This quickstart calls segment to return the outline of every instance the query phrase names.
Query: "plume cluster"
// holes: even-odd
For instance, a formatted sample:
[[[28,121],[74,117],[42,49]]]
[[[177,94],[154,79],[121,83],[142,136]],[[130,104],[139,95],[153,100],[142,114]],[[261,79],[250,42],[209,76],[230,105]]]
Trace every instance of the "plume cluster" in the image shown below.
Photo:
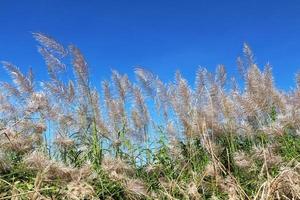
[[[89,67],[88,63],[79,49],[73,45],[66,47],[47,35],[40,33],[32,34],[39,44],[38,50],[44,59],[50,79],[39,82],[35,81],[32,68],[25,74],[16,66],[9,62],[1,62],[13,81],[1,82],[0,99],[0,199],[188,199],[300,199],[300,157],[300,74],[296,75],[296,87],[289,91],[280,91],[275,86],[270,63],[263,68],[259,67],[249,46],[245,43],[242,56],[236,60],[241,77],[237,78],[228,76],[225,66],[219,65],[213,73],[202,67],[197,70],[195,84],[190,84],[179,71],[175,73],[174,81],[165,83],[156,75],[140,66],[135,69],[136,80],[129,79],[127,75],[113,70],[110,80],[103,80],[99,86],[93,86],[90,80]],[[72,63],[66,63],[67,58],[71,58]]]

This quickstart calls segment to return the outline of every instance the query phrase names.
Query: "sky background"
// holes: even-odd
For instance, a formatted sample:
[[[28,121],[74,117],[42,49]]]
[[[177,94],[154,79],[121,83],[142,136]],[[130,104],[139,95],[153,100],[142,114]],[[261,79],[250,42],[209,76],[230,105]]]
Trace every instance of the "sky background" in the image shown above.
[[[133,69],[139,65],[144,67],[159,75],[165,82],[173,79],[175,70],[179,69],[189,81],[193,83],[195,73],[199,66],[206,67],[213,72],[218,64],[224,64],[230,75],[237,74],[236,57],[242,54],[242,47],[244,42],[248,43],[254,52],[256,60],[261,67],[267,62],[271,63],[276,81],[276,85],[283,89],[288,89],[294,86],[294,75],[300,68],[300,1],[284,0],[268,1],[264,0],[254,1],[231,0],[225,1],[217,0],[179,1],[175,0],[163,1],[153,1],[84,0],[29,0],[25,1],[7,0],[0,0],[0,60],[11,61],[25,71],[31,66],[39,81],[48,77],[44,62],[36,49],[37,44],[32,37],[31,32],[42,32],[52,36],[65,45],[74,44],[79,47],[87,59],[91,69],[94,85],[100,85],[100,81],[110,77],[111,68],[133,76]],[[4,80],[8,77],[3,69],[0,69],[0,80]]]

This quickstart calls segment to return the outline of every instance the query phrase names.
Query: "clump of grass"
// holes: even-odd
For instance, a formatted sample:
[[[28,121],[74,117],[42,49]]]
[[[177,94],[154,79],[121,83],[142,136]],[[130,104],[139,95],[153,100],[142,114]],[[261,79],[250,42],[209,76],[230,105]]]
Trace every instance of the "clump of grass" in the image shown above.
[[[244,55],[237,61],[244,87],[240,89],[234,78],[228,78],[224,65],[219,65],[214,73],[202,67],[196,72],[196,83],[192,87],[180,72],[176,72],[174,82],[163,83],[159,77],[142,68],[135,69],[136,81],[129,79],[127,75],[112,71],[111,80],[103,80],[100,87],[91,84],[88,64],[80,50],[73,45],[66,47],[47,35],[34,32],[34,37],[39,44],[38,49],[44,59],[50,79],[36,83],[32,69],[25,74],[16,66],[7,61],[2,63],[13,81],[1,82],[0,99],[0,199],[244,199],[266,200],[271,199],[300,199],[300,169],[299,164],[300,142],[299,132],[300,118],[300,74],[296,76],[296,87],[290,91],[281,91],[276,88],[273,81],[271,66],[267,64],[262,70],[256,63],[252,52],[248,45],[244,45]],[[73,61],[69,64],[65,63],[68,57]],[[70,70],[74,72],[72,77]]]

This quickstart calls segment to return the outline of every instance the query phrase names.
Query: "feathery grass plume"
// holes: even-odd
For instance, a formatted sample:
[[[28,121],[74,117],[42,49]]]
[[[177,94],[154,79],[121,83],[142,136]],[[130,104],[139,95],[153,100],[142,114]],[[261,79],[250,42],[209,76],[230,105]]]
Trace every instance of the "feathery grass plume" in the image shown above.
[[[120,99],[125,103],[125,99],[131,88],[131,84],[127,76],[127,75],[122,76],[115,70],[113,70],[112,73],[112,79],[118,93]]]
[[[178,87],[176,91],[178,99],[181,102],[179,103],[183,103],[181,111],[187,111],[189,110],[191,105],[190,105],[192,98],[191,93],[192,93],[190,88],[186,79],[184,79],[179,71],[177,71],[175,75],[176,86]]]
[[[146,93],[148,95],[151,97],[154,96],[155,88],[154,84],[155,84],[157,76],[156,78],[151,72],[144,69],[140,67],[139,67],[137,68],[136,68],[134,72],[135,72],[138,82],[139,82],[143,89]]]
[[[53,79],[49,82],[43,82],[42,81],[41,86],[48,95],[49,97],[50,98],[48,99],[53,98],[52,100],[57,103],[61,103],[66,102],[64,103],[70,104],[74,103],[75,99],[75,98],[77,95],[75,89],[74,82],[71,80],[66,84],[61,81],[58,79]]]
[[[209,100],[207,92],[207,76],[208,72],[207,69],[203,68],[199,68],[196,73],[195,90],[194,94],[195,102],[195,107],[197,114],[198,119],[204,120],[206,118],[205,114],[206,115],[207,106],[209,105]]]
[[[248,69],[252,67],[254,65],[256,65],[254,58],[254,56],[251,49],[247,43],[244,43],[243,46],[243,58],[238,56],[237,61],[238,70],[244,80],[248,79],[247,78]]]
[[[146,94],[154,99],[154,104],[155,102],[157,110],[162,110],[163,114],[166,120],[168,114],[167,111],[169,105],[168,104],[168,90],[167,85],[164,84],[159,78],[149,71],[140,67],[135,69],[135,73],[139,84]]]
[[[247,66],[250,67],[254,65],[255,65],[255,61],[253,53],[251,49],[247,43],[244,43],[243,47],[243,51]]]
[[[27,111],[31,113],[35,113],[35,112],[43,110],[49,108],[49,104],[48,99],[44,93],[42,92],[34,92],[29,98],[27,104]]]
[[[169,114],[168,111],[170,107],[169,98],[168,89],[168,85],[164,84],[161,80],[157,79],[156,84],[156,90],[155,101],[156,107],[158,111],[161,110],[163,114],[165,120],[167,121],[168,119]]]
[[[138,137],[136,138],[141,138],[145,136],[143,136],[141,137],[139,133],[140,133],[140,132],[143,128],[143,124],[140,118],[139,111],[138,113],[137,109],[132,109],[131,112],[131,119],[133,127],[132,128],[134,131],[134,136]]]
[[[107,108],[108,107],[110,106],[109,104],[112,99],[112,93],[110,87],[110,85],[108,81],[102,81],[102,88],[104,95],[104,100]]]
[[[97,130],[100,134],[101,135],[107,137],[109,132],[107,125],[104,121],[102,114],[102,111],[100,105],[100,99],[99,94],[96,90],[92,90],[91,95],[92,111],[93,109],[94,115],[94,119],[96,123],[97,129]]]
[[[83,55],[78,48],[73,45],[72,44],[69,48],[73,58],[73,72],[74,70],[77,85],[77,89],[78,107],[78,111],[80,115],[81,127],[81,133],[82,137],[86,142],[86,135],[90,135],[87,137],[91,139],[92,145],[90,156],[90,158],[94,165],[100,166],[102,156],[102,152],[101,148],[99,144],[100,140],[99,132],[96,122],[100,120],[96,118],[100,116],[100,111],[98,110],[99,106],[94,103],[98,103],[98,99],[95,94],[96,92],[92,89],[90,85],[88,65]],[[84,134],[88,132],[90,134]]]
[[[149,112],[147,106],[145,102],[145,97],[144,97],[140,88],[136,86],[133,86],[134,106],[134,110],[132,114],[136,116],[133,118],[135,127],[137,132],[141,133],[142,136],[143,134],[143,140],[146,142],[148,142],[148,128],[150,120],[150,117]]]
[[[23,158],[23,162],[27,168],[36,171],[44,172],[45,174],[45,178],[49,180],[58,180],[64,182],[70,182],[74,181],[87,180],[87,179],[91,173],[91,167],[87,165],[83,166],[80,168],[75,168],[64,164],[59,161],[52,160],[49,156],[42,152],[37,150],[34,151],[28,154]]]
[[[240,57],[238,57],[236,61],[237,65],[238,71],[242,78],[245,79],[246,69],[243,59]]]
[[[274,82],[272,74],[272,68],[270,64],[268,63],[267,63],[264,69],[263,76],[263,80],[265,91],[266,92],[270,95],[268,95],[267,103],[269,107],[268,110],[272,109],[272,107],[275,107],[276,111],[279,112],[283,112],[285,109],[285,105],[284,100],[282,96],[279,91],[278,92],[274,85]]]
[[[216,80],[217,84],[221,87],[219,88],[223,88],[225,86],[226,82],[227,78],[226,80],[227,76],[226,70],[224,66],[225,65],[220,65],[217,67],[216,76]]]
[[[89,76],[88,65],[84,57],[78,48],[72,45],[69,48],[72,54],[73,58],[73,64],[75,75],[76,75],[76,79],[78,86],[80,94],[84,95],[88,97],[90,96],[90,89]]]
[[[124,124],[125,111],[124,102],[123,103],[122,99],[117,99],[113,97],[111,86],[108,81],[103,81],[102,83],[102,87],[104,95],[104,100],[108,117],[109,123],[107,123],[110,129],[112,129],[109,131],[113,134],[115,134],[121,130]],[[115,136],[117,135],[112,135]]]
[[[34,88],[33,75],[31,69],[28,74],[29,75],[24,75],[19,69],[18,67],[8,62],[2,61],[4,62],[1,62],[5,69],[7,70],[11,77],[19,92],[27,94],[31,94],[34,90]]]
[[[58,42],[54,39],[49,36],[46,35],[42,33],[33,33],[33,36],[39,43],[41,45],[53,53],[57,54],[63,57],[67,54],[67,52],[63,46]]]
[[[21,94],[19,90],[11,84],[6,82],[2,82],[0,83],[1,87],[2,89],[3,87],[3,92],[4,90],[7,94],[7,96],[12,96],[20,98],[21,96]]]
[[[135,73],[139,84],[141,87],[145,92],[145,94],[153,99],[155,104],[158,111],[162,111],[165,120],[167,120],[168,116],[168,109],[170,106],[169,102],[168,85],[164,84],[159,78],[149,71],[146,70],[140,67],[135,69]]]
[[[107,83],[103,83],[103,87],[105,98],[106,103],[110,117],[114,122],[115,123],[116,143],[119,143],[120,138],[125,136],[128,131],[129,127],[126,106],[128,104],[127,100],[129,96],[132,91],[132,86],[126,74],[124,75],[120,75],[117,71],[113,70],[111,79],[113,84],[111,86]],[[110,99],[113,98],[112,100]]]
[[[236,122],[239,117],[238,112],[238,108],[235,103],[236,103],[234,97],[235,96],[230,96],[222,92],[220,95],[220,109],[222,112],[222,119],[220,120],[223,120],[224,124],[228,123],[229,125],[234,126],[236,125]],[[235,127],[230,127],[233,128]]]
[[[187,80],[183,79],[180,73],[180,72],[177,71],[175,75],[175,84],[171,85],[169,89],[170,102],[175,113],[180,120],[182,124],[184,131],[185,136],[189,138],[193,135],[192,130],[192,107],[191,103],[192,97],[192,93],[190,88],[188,85]]]
[[[51,78],[55,79],[57,77],[56,73],[57,74],[56,70],[60,71],[61,72],[66,70],[66,66],[65,65],[60,59],[56,57],[52,54],[45,48],[41,47],[39,47],[38,50],[39,52],[43,57],[47,66],[48,70],[48,72]]]
[[[66,150],[71,148],[75,145],[75,141],[67,136],[59,135],[57,135],[54,142],[59,148],[64,150],[65,148]]]
[[[66,57],[68,55],[68,51],[59,43],[52,38],[43,34],[39,33],[33,33],[33,35],[40,44],[41,45],[38,50],[45,60],[50,78],[49,82],[43,81],[41,85],[44,89],[52,95],[61,99],[66,100],[70,103],[73,99],[74,93],[74,84],[70,80],[68,85],[61,80],[60,79],[61,73],[66,71],[66,65],[62,62],[62,58]]]
[[[284,124],[280,123],[280,121],[278,120],[275,122],[274,122],[262,127],[261,130],[265,133],[271,137],[273,136],[274,137],[279,136],[283,136],[285,133],[285,128]]]
[[[73,81],[70,80],[68,84],[68,91],[67,98],[66,98],[69,103],[73,102],[73,101],[75,97],[75,90]]]
[[[47,168],[50,164],[51,162],[47,156],[43,153],[39,151],[34,151],[24,157],[23,161],[28,168],[30,169],[39,170],[37,171],[42,171]]]
[[[38,46],[38,50],[39,52],[43,57],[47,66],[48,72],[49,75],[52,80],[57,82],[59,79],[59,75],[57,75],[61,72],[64,72],[66,69],[66,65],[60,60],[65,57],[66,57],[68,53],[66,49],[58,42],[49,36],[46,35],[42,33],[33,33],[33,36],[40,46]]]
[[[28,134],[30,133],[22,134],[18,133],[11,129],[4,129],[0,137],[1,139],[1,143],[0,141],[1,148],[7,152],[14,152],[19,154],[23,154],[30,151],[30,150],[34,149],[35,143],[38,143],[41,138],[36,136],[38,136],[39,135]]]
[[[103,160],[102,161],[102,168],[110,177],[111,178],[115,180],[122,180],[126,178],[127,177],[132,177],[134,174],[135,173],[134,168],[127,163],[123,160],[119,158],[113,158],[109,156],[105,156]]]
[[[299,110],[300,106],[299,100],[300,100],[300,75],[299,71],[296,75],[296,88],[291,92],[284,97],[286,97],[286,101],[288,101],[288,104],[291,106],[287,109],[290,111],[297,110]]]
[[[125,109],[121,100],[119,99],[114,99],[110,101],[109,106],[109,119],[111,120],[110,124],[111,128],[113,128],[114,133],[116,133],[120,131],[125,125],[126,127],[127,121],[127,117],[124,115]]]
[[[211,89],[209,90],[210,96],[211,106],[212,113],[216,113],[212,117],[211,121],[213,122],[213,126],[215,133],[226,130],[230,132],[236,131],[237,125],[236,120],[239,116],[237,115],[238,111],[238,108],[235,101],[234,94],[230,96],[230,93],[225,90],[225,86],[227,82],[227,76],[225,68],[223,65],[218,65],[214,78],[210,78],[210,84],[209,84]],[[236,92],[235,88],[232,92]]]
[[[6,115],[6,119],[3,118],[2,120],[4,120],[12,118],[17,114],[17,109],[15,105],[11,102],[9,101],[10,99],[9,100],[9,95],[5,94],[5,93],[1,88],[0,93],[0,116],[2,117],[1,115],[5,114]]]
[[[221,128],[218,122],[224,120],[224,116],[225,109],[223,109],[227,104],[227,98],[224,90],[223,92],[226,81],[226,72],[224,66],[220,65],[217,69],[216,74],[208,72],[205,68],[201,68],[197,71],[196,78],[196,88],[195,93],[196,91],[195,97],[196,121],[199,127],[203,123],[200,121],[205,121],[207,128],[213,132],[217,133],[217,130]]]
[[[199,68],[196,73],[196,83],[195,81],[196,89],[196,94],[201,95],[205,89],[206,81],[206,76],[207,72],[206,68]]]
[[[254,62],[253,58],[253,54],[248,46],[246,46],[244,51],[246,60],[247,60],[248,64],[244,74],[245,84],[246,84],[244,93],[240,95],[236,95],[235,98],[243,111],[243,118],[249,121],[252,127],[257,130],[260,127],[267,123],[271,120],[274,120],[274,116],[271,116],[272,110],[276,110],[277,113],[285,111],[284,98],[280,93],[280,92],[276,90],[273,83],[273,79],[271,69],[271,65],[267,64],[263,73]],[[269,95],[265,96],[265,92],[268,92]]]
[[[177,130],[173,121],[169,121],[167,124],[166,128],[166,132],[169,137],[171,140],[172,142],[172,139],[177,138],[179,135],[178,130]]]
[[[119,135],[120,131],[124,130],[124,126],[126,130],[127,122],[127,118],[125,108],[125,102],[120,98],[116,98],[113,96],[113,92],[111,86],[108,81],[103,81],[102,83],[102,87],[104,95],[104,100],[106,107],[107,120],[108,120],[107,126],[108,130],[111,134],[111,136],[110,134],[111,139],[119,139]]]

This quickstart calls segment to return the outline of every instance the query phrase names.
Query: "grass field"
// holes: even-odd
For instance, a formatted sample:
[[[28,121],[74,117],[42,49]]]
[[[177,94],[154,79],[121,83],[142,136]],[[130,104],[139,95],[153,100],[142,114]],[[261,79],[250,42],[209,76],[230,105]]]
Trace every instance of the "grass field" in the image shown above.
[[[250,48],[245,43],[242,57],[237,59],[240,75],[237,79],[227,76],[225,66],[219,65],[214,73],[202,67],[197,71],[195,84],[190,85],[180,72],[176,72],[174,81],[167,83],[162,82],[159,77],[140,67],[135,70],[136,80],[131,80],[125,75],[112,71],[111,80],[101,81],[101,88],[91,84],[88,65],[80,50],[74,46],[65,47],[50,37],[40,33],[33,34],[39,45],[38,50],[45,60],[49,76],[48,80],[36,82],[32,70],[26,73],[20,71],[18,67],[8,62],[1,62],[11,77],[11,81],[1,82],[0,99],[0,199],[184,199],[228,199],[235,200],[300,199],[300,74],[290,78],[295,79],[295,87],[289,91],[280,91],[274,85],[271,66],[267,64],[263,69],[257,66]],[[65,75],[72,69],[73,75]]]

